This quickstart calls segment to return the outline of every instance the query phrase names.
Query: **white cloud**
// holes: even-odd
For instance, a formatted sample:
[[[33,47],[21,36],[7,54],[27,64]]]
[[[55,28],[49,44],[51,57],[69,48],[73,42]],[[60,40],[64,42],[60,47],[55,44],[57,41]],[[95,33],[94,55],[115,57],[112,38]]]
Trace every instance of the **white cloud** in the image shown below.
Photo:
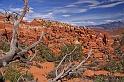
[[[22,10],[22,8],[10,8],[9,11],[14,12],[21,12]]]
[[[34,13],[33,9],[35,8],[31,7],[29,9],[29,13]]]
[[[86,24],[91,25],[95,24],[95,22],[91,21],[82,21],[80,22],[74,22],[72,23],[79,24],[83,24],[88,25]]]
[[[10,8],[9,11],[12,12],[21,12],[23,8]],[[34,12],[32,7],[29,8],[29,13],[33,13]]]
[[[76,2],[72,3],[66,6],[69,7],[67,6],[71,7],[75,7],[80,4],[90,3],[86,5],[88,6],[86,7],[88,7],[87,10],[93,9],[96,8],[106,8],[113,7],[117,5],[122,4],[124,3],[124,0],[116,0],[102,1],[100,2],[96,0],[79,0]]]
[[[100,3],[96,0],[78,0],[78,1],[71,4],[80,4],[89,3],[93,5],[96,5]]]
[[[116,20],[114,20],[105,20],[105,22],[112,22]]]
[[[73,21],[75,22],[69,21],[71,22],[66,22],[69,23],[73,25],[79,26],[86,25],[95,25],[96,23],[92,21]]]
[[[64,21],[71,23],[71,24],[82,25],[93,25],[100,24],[112,21],[113,20],[114,21],[115,19],[116,21],[118,17],[119,15],[119,17],[123,15],[123,13],[118,13],[111,15],[112,14],[108,14],[102,13],[104,14],[100,14],[96,13],[98,14],[94,14],[90,15],[92,14],[88,15],[89,14],[85,15],[81,15],[68,17],[69,18],[63,19],[61,20],[61,19],[58,21],[63,21],[66,22]],[[109,20],[108,21],[108,19],[109,19]]]
[[[79,13],[82,13],[87,11],[87,9],[79,9]]]
[[[91,9],[94,8],[106,8],[113,7],[120,4],[124,3],[124,1],[118,1],[118,2],[107,4],[106,5],[106,1],[104,4],[100,4],[95,6],[92,6]]]
[[[52,20],[53,16],[53,13],[52,12],[43,14],[44,13],[36,12],[33,10],[35,9],[31,7],[30,6],[29,11],[25,17],[24,18],[24,19],[29,21],[35,18],[51,18]],[[22,10],[22,8],[10,8],[9,11],[12,12],[21,12]],[[1,8],[0,10],[1,12]]]
[[[72,15],[70,15],[69,15],[66,14],[61,16],[65,17],[70,17]]]
[[[64,7],[77,7],[77,5],[71,4],[67,5]]]
[[[77,13],[82,13],[87,11],[87,9],[79,8],[63,8],[61,9],[57,9],[53,10],[53,13],[55,14],[68,13],[72,13],[70,14]]]
[[[50,19],[54,19],[53,14],[54,13],[49,12],[51,13],[45,13],[45,14],[34,12],[33,13],[29,13],[25,18],[27,20],[31,20],[35,18],[43,18]]]

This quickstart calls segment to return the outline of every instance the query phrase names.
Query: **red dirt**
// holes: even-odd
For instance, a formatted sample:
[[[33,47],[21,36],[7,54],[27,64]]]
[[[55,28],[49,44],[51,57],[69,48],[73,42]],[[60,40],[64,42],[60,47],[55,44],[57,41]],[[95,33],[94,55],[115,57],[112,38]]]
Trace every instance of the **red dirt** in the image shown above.
[[[41,65],[41,68],[39,68],[35,66],[31,66],[31,68],[29,70],[30,73],[32,73],[35,79],[38,79],[38,82],[48,82],[47,77],[46,79],[47,74],[53,70],[54,68],[54,63],[48,62],[46,62],[38,65]]]

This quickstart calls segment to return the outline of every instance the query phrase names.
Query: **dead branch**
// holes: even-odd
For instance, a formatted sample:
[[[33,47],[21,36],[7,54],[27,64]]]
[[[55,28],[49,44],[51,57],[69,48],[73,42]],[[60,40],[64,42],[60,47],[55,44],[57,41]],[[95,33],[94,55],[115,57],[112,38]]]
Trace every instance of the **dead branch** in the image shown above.
[[[86,58],[81,62],[80,63],[75,69],[76,70],[84,63],[89,59],[92,53],[92,49],[91,49],[88,54],[88,57]]]
[[[77,46],[75,46],[75,48],[71,51],[73,52],[69,52],[71,53],[65,55],[60,62],[56,68],[56,77],[58,74],[58,69],[61,65],[63,61],[64,61],[66,57],[70,55],[76,50]]]
[[[60,74],[56,76],[51,82],[55,82],[62,79],[63,78],[69,75],[70,74],[75,73],[73,72],[77,72],[77,71],[82,65],[84,63],[89,59],[92,53],[92,49],[91,49],[88,54],[87,58],[86,58],[79,63],[80,64],[76,66],[76,67],[71,64],[73,63],[70,63],[64,70],[63,69],[61,73],[58,73]],[[62,60],[62,62],[64,58],[65,60],[65,55]],[[59,67],[61,64],[60,62]],[[58,71],[58,68],[57,69]]]
[[[34,43],[28,47],[24,49],[20,49],[22,50],[18,51],[19,48],[18,45],[18,30],[20,22],[22,21],[28,11],[29,7],[28,9],[28,0],[24,0],[24,7],[22,12],[19,16],[19,18],[17,19],[14,17],[13,16],[14,22],[12,34],[12,38],[10,44],[10,49],[8,53],[7,51],[3,57],[0,57],[0,68],[7,65],[8,64],[12,61],[16,60],[17,57],[20,57],[26,53],[31,49],[33,48],[41,42],[44,35],[43,31],[38,41]]]
[[[35,57],[37,54],[38,50],[35,50],[35,52],[33,56],[31,57],[29,61],[32,61]]]

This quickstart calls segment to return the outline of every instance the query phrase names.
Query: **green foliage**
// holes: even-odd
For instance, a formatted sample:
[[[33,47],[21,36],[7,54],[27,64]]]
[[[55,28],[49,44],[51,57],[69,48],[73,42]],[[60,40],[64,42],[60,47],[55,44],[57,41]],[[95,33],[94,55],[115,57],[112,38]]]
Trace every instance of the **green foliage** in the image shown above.
[[[0,49],[4,51],[4,52],[8,52],[10,48],[8,42],[4,41],[3,41],[1,42],[0,43]]]
[[[51,78],[55,78],[56,77],[55,70],[54,70],[49,73],[48,74],[46,78],[50,79]]]
[[[96,76],[94,80],[94,82],[106,82],[104,80],[104,76]]]
[[[119,62],[119,63],[115,61],[111,61],[111,62],[104,66],[103,69],[104,69],[108,71],[115,72],[123,72],[124,68],[124,63],[123,62]]]
[[[59,56],[55,56],[51,50],[46,46],[42,44],[40,44],[37,48],[38,52],[39,51],[37,55],[34,59],[36,61],[43,61],[56,62],[60,62],[61,59],[67,54],[68,54],[74,50],[72,54],[66,58],[65,62],[68,62],[70,59],[71,57],[71,61],[80,61],[82,58],[82,49],[81,45],[70,45],[65,46],[61,48],[61,52]],[[78,47],[75,49],[74,51],[75,46]]]
[[[82,55],[83,57],[82,52],[82,46],[80,45],[67,45],[61,48],[61,54],[57,59],[57,60],[61,60],[65,55],[70,53],[72,52],[72,53],[72,54],[69,55],[71,56],[67,56],[66,60],[65,61],[65,62],[72,61],[78,61],[82,60]],[[73,49],[76,47],[77,47],[75,50]],[[72,51],[74,50],[74,51],[73,53]]]
[[[37,48],[39,51],[37,55],[34,59],[34,60],[43,61],[47,61],[52,62],[56,60],[56,56],[55,58],[54,55],[49,48],[42,44],[40,44]]]
[[[6,71],[4,76],[5,78],[6,79],[11,81],[12,82],[17,82],[17,81],[21,74],[18,70],[13,67],[9,67]]]
[[[82,57],[83,55],[82,55],[82,46],[81,45],[66,45],[66,46],[64,46],[61,48],[61,54],[58,57],[56,57],[56,60],[55,63],[57,66],[60,61],[62,60],[63,57],[67,54],[71,53],[70,55],[68,55],[63,62],[62,66],[63,66],[68,63],[70,60],[71,62],[78,61],[82,60],[84,58]],[[72,78],[80,77],[80,74],[81,72],[80,73],[73,73],[73,74],[70,74],[70,76],[67,77],[68,79],[71,79]],[[55,78],[55,70],[54,70],[48,74],[47,78]],[[75,47],[77,48],[75,49]],[[74,50],[75,49],[75,50]],[[73,52],[72,51],[73,51]],[[72,52],[72,53],[71,52]]]
[[[25,78],[29,81],[33,80],[34,79],[33,75],[29,72],[26,72],[23,76],[23,78]]]
[[[123,54],[122,50],[120,48],[116,48],[115,51],[116,55],[120,58],[122,58],[122,54]]]
[[[95,82],[124,82],[124,77],[119,77],[109,76],[105,76],[99,75],[101,76],[95,76],[94,81]]]
[[[21,79],[20,77],[22,77],[27,80],[30,81],[34,79],[32,74],[31,73],[27,71],[26,73],[21,73],[21,71],[17,69],[20,68],[21,63],[17,62],[13,62],[9,64],[8,67],[4,68],[6,69],[5,72],[4,77],[6,80],[10,80],[12,82],[18,82],[16,81],[20,78]]]

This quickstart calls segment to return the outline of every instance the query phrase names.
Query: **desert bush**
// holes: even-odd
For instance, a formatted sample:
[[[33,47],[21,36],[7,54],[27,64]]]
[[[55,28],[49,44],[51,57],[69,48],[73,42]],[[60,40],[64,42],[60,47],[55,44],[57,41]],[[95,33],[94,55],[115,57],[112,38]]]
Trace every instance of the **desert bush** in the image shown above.
[[[41,61],[57,62],[61,62],[60,61],[63,57],[64,56],[67,54],[68,54],[73,51],[73,48],[74,50],[75,46],[77,46],[77,47],[73,53],[69,56],[66,58],[65,62],[66,62],[70,61],[70,57],[71,59],[71,61],[75,61],[79,61],[83,59],[82,56],[82,49],[81,45],[72,45],[68,45],[61,47],[61,53],[57,56],[55,56],[53,52],[46,46],[42,44],[40,44],[39,46],[38,44],[37,51],[38,49],[38,54],[37,55],[34,59],[34,60]]]
[[[115,51],[116,55],[121,56],[123,53],[121,49],[120,48],[116,48]]]
[[[2,40],[0,43],[0,50],[3,50],[4,52],[8,52],[10,48],[9,49],[9,44],[6,40]]]
[[[40,44],[37,48],[38,52],[37,56],[33,59],[39,61],[47,61],[52,62],[56,60],[56,57],[55,56],[50,49],[46,46],[42,44]]]
[[[101,75],[99,76],[95,76],[94,78],[94,82],[124,82],[124,77],[120,77],[110,76],[105,76]]]
[[[66,58],[64,62],[66,62],[66,63],[70,61],[72,62],[75,61],[79,61],[83,59],[82,46],[80,45],[76,45],[72,44],[74,45],[69,45],[63,46],[61,49],[61,53],[59,57],[58,55],[57,61],[60,62],[60,61],[65,55],[70,53],[74,50],[74,52],[68,56]],[[75,50],[73,49],[76,47],[77,47]]]
[[[55,70],[51,71],[49,74],[48,72],[47,78],[50,79],[51,78],[55,78],[56,77]]]
[[[104,82],[104,76],[96,76],[94,80],[94,82]]]
[[[121,62],[112,61],[110,62],[106,65],[103,67],[103,69],[108,71],[115,72],[123,72],[124,68],[123,66],[124,64],[123,62]]]
[[[18,70],[13,67],[9,67],[5,72],[5,76],[4,74],[5,79],[10,80],[12,82],[17,82],[17,81],[21,74]]]
[[[29,81],[34,80],[34,79],[33,75],[29,72],[28,71],[24,74],[23,75],[22,77]]]
[[[10,80],[10,82],[16,82],[22,78],[28,81],[30,81],[34,79],[33,75],[29,72],[28,71],[24,72],[20,71],[19,70],[21,64],[18,62],[14,62],[10,64],[5,68],[5,73],[3,77],[7,80]]]
[[[69,62],[73,62],[76,61],[81,62],[79,61],[83,60],[82,47],[81,45],[66,45],[61,48],[61,52],[59,56],[57,57],[56,58],[55,65],[57,66],[60,61],[62,60],[65,55],[70,54],[67,56],[66,57],[62,64],[59,68],[61,68],[57,71],[60,72],[60,70],[61,70],[68,65]],[[81,71],[80,73],[76,72],[74,73],[73,73],[69,75],[68,76],[67,78],[66,76],[67,79],[76,78],[81,76]],[[56,74],[55,70],[54,70],[50,72],[47,76],[48,79],[53,78],[57,77],[56,76],[55,72]]]

